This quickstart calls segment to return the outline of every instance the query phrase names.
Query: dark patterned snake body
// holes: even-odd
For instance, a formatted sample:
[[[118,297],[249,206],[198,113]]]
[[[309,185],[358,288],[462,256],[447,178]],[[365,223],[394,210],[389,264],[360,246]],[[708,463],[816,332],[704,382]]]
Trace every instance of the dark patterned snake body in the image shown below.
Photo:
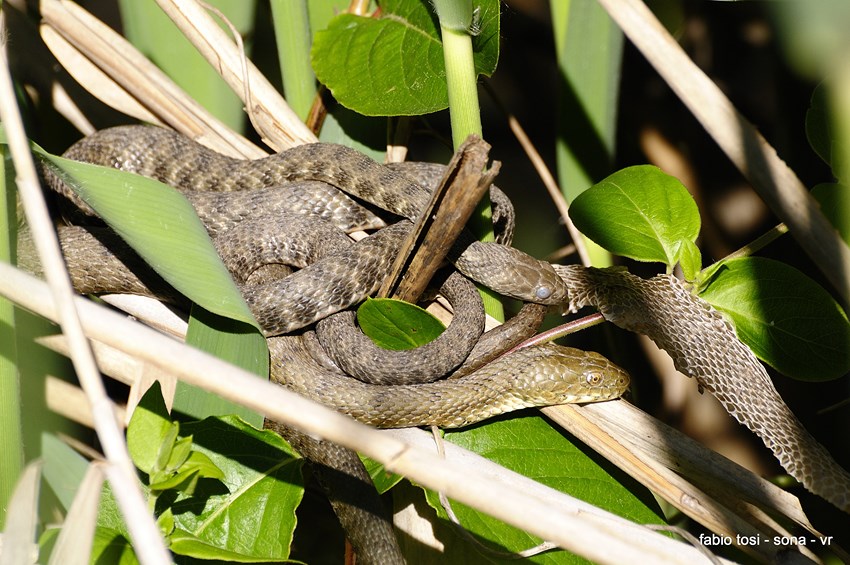
[[[790,473],[808,488],[847,512],[850,508],[850,477],[806,431],[777,394],[764,369],[751,352],[741,344],[720,314],[697,298],[676,279],[659,276],[647,281],[618,270],[592,270],[576,267],[552,267],[505,246],[472,243],[464,239],[452,254],[458,269],[503,293],[546,304],[569,304],[572,309],[591,304],[609,320],[629,330],[645,334],[671,353],[679,370],[697,379],[701,386],[716,395],[730,413],[760,436]],[[285,180],[317,180],[332,184],[367,202],[407,218],[414,218],[428,193],[399,170],[384,167],[350,150],[322,145],[303,146],[265,160],[251,162],[226,159],[175,134],[152,128],[117,128],[97,133],[69,151],[69,157],[147,174],[175,186],[237,190],[275,186]],[[332,382],[343,376],[306,353],[303,338],[270,338],[276,380],[375,425],[463,425],[492,414],[486,409],[478,415],[435,416],[440,411],[429,407],[430,413],[390,417],[384,407],[375,412],[376,403],[410,397],[418,387],[421,394],[410,405],[444,401],[445,382],[397,388],[362,384],[347,386],[339,383],[317,388],[298,379],[315,369]],[[266,325],[268,335],[288,332],[311,323],[360,299],[372,290],[351,292],[347,285],[353,279],[337,269],[359,264],[346,255],[359,246],[384,245],[382,253],[391,253],[396,237],[391,226],[354,245],[340,244],[348,249],[332,253],[294,274],[296,283],[253,300],[245,293],[254,309],[272,308],[269,296],[309,295],[296,315],[297,325],[284,320]],[[618,396],[623,391],[626,377],[611,366],[612,378],[602,374],[597,358],[566,352],[569,361],[557,371],[573,379],[552,403],[595,400]],[[489,372],[474,373],[468,384],[474,396],[489,386]],[[506,360],[504,365],[495,364],[494,377],[524,374],[524,370]],[[102,251],[79,251],[66,247],[72,267],[76,256],[86,262],[102,256]],[[525,366],[528,357],[549,358],[549,346],[514,355]],[[365,267],[356,266],[357,277],[378,270],[371,251],[365,251]],[[483,264],[505,277],[492,283],[489,273],[472,272]],[[335,277],[337,289],[316,291],[310,288]],[[214,207],[200,198],[201,217]],[[340,385],[358,399],[341,398]],[[339,295],[330,306],[325,305],[327,293]],[[150,154],[170,157],[153,163]],[[551,388],[554,381],[535,376]],[[602,381],[603,388],[587,388],[597,381]],[[67,194],[61,183],[53,188]],[[527,400],[518,400],[516,406],[528,404]],[[372,219],[355,220],[368,224]],[[474,380],[488,374],[482,382]]]

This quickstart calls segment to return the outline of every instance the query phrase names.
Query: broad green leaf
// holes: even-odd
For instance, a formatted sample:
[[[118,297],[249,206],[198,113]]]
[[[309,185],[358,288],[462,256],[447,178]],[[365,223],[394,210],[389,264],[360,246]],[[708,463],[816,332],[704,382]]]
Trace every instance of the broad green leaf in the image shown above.
[[[145,393],[133,413],[127,429],[127,443],[129,452],[135,466],[145,473],[150,473],[161,467],[157,463],[167,461],[177,435],[168,436],[177,431],[175,426],[172,422],[163,399],[159,382],[155,382]]]
[[[844,184],[827,183],[823,183],[815,186],[812,190],[812,194],[820,204],[821,210],[831,223],[838,231],[845,243],[850,244],[850,188]]]
[[[202,560],[210,560],[239,563],[247,563],[280,562],[281,558],[258,556],[233,551],[213,545],[181,529],[175,529],[170,538],[170,549],[173,553]]]
[[[665,263],[671,269],[684,257],[690,270],[696,263],[694,242],[699,234],[700,220],[696,204],[681,182],[654,166],[643,165],[626,168],[614,173],[581,194],[572,203],[569,214],[579,230],[595,242],[612,253],[641,261]]]
[[[295,510],[303,496],[302,461],[278,435],[270,431],[258,431],[236,417],[224,417],[183,424],[180,431],[193,436],[195,450],[207,456],[213,465],[224,473],[221,481],[199,480],[193,496],[179,499],[171,506],[176,528],[171,550],[177,553],[196,555],[201,550],[207,559],[220,549],[219,558],[232,559],[235,554],[248,561],[283,560],[287,558],[295,524]]]
[[[739,339],[748,345],[759,358],[784,374],[800,380],[823,381],[840,377],[850,370],[850,325],[846,315],[829,293],[803,273],[784,263],[764,258],[747,257],[723,262],[702,285],[698,295],[731,318]]]
[[[392,350],[403,350],[412,349],[431,342],[445,330],[445,326],[427,311],[413,304],[398,300],[381,298],[377,299],[368,299],[358,308],[357,315],[358,323],[365,334],[381,347]]]
[[[103,528],[96,528],[92,551],[92,563],[108,563],[116,565],[137,565],[139,562],[135,554],[129,541],[120,533],[116,531]]]
[[[227,270],[221,262],[203,226],[188,201],[176,190],[155,180],[118,170],[79,162],[43,153],[52,170],[78,193],[83,200],[153,268],[176,289],[209,311],[259,327]]]
[[[328,28],[315,34],[311,58],[314,70],[320,81],[327,86],[341,104],[364,115],[419,115],[445,109],[448,105],[444,63],[438,22],[428,3],[420,0],[383,0],[378,18],[342,14],[333,19]],[[498,60],[499,20],[499,3],[495,0],[478,1],[480,33],[473,38],[474,61],[477,73],[487,75],[494,71]]]
[[[477,426],[459,431],[446,431],[446,440],[476,452],[510,469],[549,486],[641,524],[650,523],[662,523],[659,510],[647,491],[624,476],[618,480],[540,417],[533,416],[496,420],[485,426]],[[539,539],[454,501],[452,506],[464,528],[493,549],[514,552],[526,549],[540,543]],[[587,563],[587,561],[565,551],[555,551],[529,558],[530,563]],[[426,497],[441,517],[446,517],[434,493],[426,490]],[[485,563],[502,562],[489,556],[478,562]]]
[[[33,150],[70,186],[165,280],[203,309],[194,309],[187,342],[263,377],[268,375],[268,352],[264,337],[239,291],[217,254],[203,226],[188,201],[177,191],[155,180],[113,169],[73,161],[51,155],[33,143]],[[231,402],[180,382],[178,386],[174,407],[177,411],[199,419],[208,415],[234,413],[259,427],[262,423],[262,416]]]

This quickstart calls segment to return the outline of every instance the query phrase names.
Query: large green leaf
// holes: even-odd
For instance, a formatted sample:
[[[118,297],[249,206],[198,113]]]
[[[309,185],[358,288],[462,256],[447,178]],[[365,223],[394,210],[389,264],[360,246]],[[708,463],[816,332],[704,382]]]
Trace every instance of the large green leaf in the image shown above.
[[[194,310],[187,342],[264,377],[268,375],[268,352],[266,343],[257,323],[226,268],[221,261],[205,229],[185,197],[173,188],[152,179],[114,169],[74,161],[51,155],[35,145],[34,150],[57,175],[62,179],[167,282],[207,312]],[[174,406],[178,411],[199,419],[209,415],[233,413],[241,416],[256,426],[262,425],[262,415],[209,393],[179,382]]]
[[[748,257],[726,261],[714,268],[699,291],[701,297],[729,316],[733,323],[739,339],[748,345],[758,357],[782,373],[801,380],[822,381],[840,377],[850,371],[850,324],[845,313],[828,292],[800,271],[784,263],[764,258]]]
[[[315,35],[312,53],[313,68],[319,80],[328,87],[341,104],[362,114],[371,116],[418,115],[445,109],[448,105],[444,62],[438,22],[428,3],[417,0],[383,0],[378,18],[342,14],[333,19],[327,28]],[[499,3],[495,0],[478,1],[480,32],[473,39],[475,69],[480,74],[489,75],[494,71],[498,60],[499,18]]]
[[[484,426],[475,426],[463,430],[446,432],[446,440],[480,454],[497,463],[558,490],[639,523],[661,523],[660,512],[648,492],[631,480],[626,487],[598,463],[573,444],[571,440],[554,429],[544,419],[534,416],[495,420]],[[516,552],[534,546],[541,541],[524,532],[454,501],[452,506],[464,528],[494,550]],[[555,551],[529,558],[530,563],[587,563],[587,561],[565,551]],[[441,517],[446,517],[434,493],[429,490],[425,496]],[[501,561],[488,555],[480,559],[481,564]],[[643,501],[637,493],[644,493]]]
[[[258,326],[229,273],[219,259],[206,231],[189,203],[180,192],[155,180],[119,170],[83,163],[44,153],[46,161],[57,175],[77,192],[83,200],[153,268],[176,289],[209,311],[253,325]]]
[[[699,265],[699,255],[694,242],[699,234],[700,224],[699,212],[693,199],[678,179],[666,174],[656,167],[647,165],[626,168],[614,173],[581,194],[572,203],[569,213],[577,228],[595,242],[610,252],[640,261],[661,262],[671,268],[681,261],[687,279],[693,279]]]
[[[233,554],[241,554],[246,561],[287,559],[295,525],[295,510],[303,497],[302,460],[275,432],[256,430],[238,418],[229,417],[211,418],[181,426],[181,434],[192,435],[194,448],[208,457],[225,474],[221,481],[200,481],[192,497],[177,501],[171,507],[179,543],[171,546],[173,551],[208,559],[216,548],[222,550],[221,558],[232,558]]]

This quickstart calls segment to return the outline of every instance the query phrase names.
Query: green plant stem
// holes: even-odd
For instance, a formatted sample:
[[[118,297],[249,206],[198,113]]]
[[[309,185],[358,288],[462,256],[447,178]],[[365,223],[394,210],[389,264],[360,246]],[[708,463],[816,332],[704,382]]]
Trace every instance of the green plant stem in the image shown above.
[[[272,18],[278,51],[282,81],[287,102],[302,120],[306,119],[316,93],[315,77],[310,62],[310,35],[309,20],[306,0],[271,0]]]
[[[751,256],[759,251],[788,232],[788,228],[785,224],[780,223],[751,242],[743,246],[725,257],[720,261],[725,261],[737,258]]]
[[[552,20],[561,82],[556,150],[559,183],[566,198],[570,202],[581,192],[610,173],[611,162],[615,144],[617,100],[623,35],[601,7],[593,0],[571,0],[551,2]],[[611,255],[591,241],[584,238],[592,264],[599,267],[611,265]]]
[[[482,127],[478,99],[477,82],[472,53],[472,37],[465,31],[458,31],[442,28],[442,35],[451,123],[454,149],[457,149],[469,134],[482,135]]]
[[[5,523],[5,512],[17,480],[23,469],[24,461],[20,382],[17,364],[17,351],[15,335],[15,309],[12,303],[4,298],[0,298],[0,430],[2,430],[0,453],[0,525]],[[15,254],[16,212],[14,190],[14,176],[4,157],[5,151],[0,151],[0,261],[13,262]]]
[[[477,86],[477,77],[474,66],[471,36],[464,30],[457,30],[441,27],[442,35],[453,143],[456,150],[471,133],[482,137],[482,128]],[[479,204],[475,214],[471,217],[471,227],[482,241],[492,241],[494,237],[489,197],[485,196]],[[502,305],[497,296],[486,289],[480,289],[486,312],[498,320],[504,320],[504,313]]]

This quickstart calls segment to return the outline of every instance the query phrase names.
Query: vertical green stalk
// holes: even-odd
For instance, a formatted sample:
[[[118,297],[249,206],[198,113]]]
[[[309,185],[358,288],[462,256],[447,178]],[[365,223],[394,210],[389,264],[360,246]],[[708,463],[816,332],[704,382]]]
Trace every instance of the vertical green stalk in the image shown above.
[[[472,53],[472,38],[466,30],[455,30],[442,27],[442,35],[453,143],[456,150],[469,134],[482,135],[482,128],[477,87],[477,76],[475,71]]]
[[[15,308],[11,302],[4,298],[0,298],[0,526],[5,522],[5,512],[14,487],[23,467],[24,461],[20,381],[17,365],[17,351],[15,335]],[[14,173],[10,164],[6,159],[5,146],[0,146],[0,207],[0,261],[14,262],[15,256],[16,217]]]
[[[556,150],[559,184],[570,202],[580,193],[609,174],[613,157],[616,131],[616,114],[623,38],[622,33],[595,0],[570,0],[551,2],[551,11],[560,76],[558,131]],[[586,239],[592,263],[597,266],[610,265],[610,255]]]
[[[288,104],[302,120],[306,119],[316,93],[315,77],[310,62],[310,27],[306,0],[271,0],[271,9],[284,92]]]
[[[478,96],[477,77],[473,58],[472,37],[469,32],[473,16],[473,9],[471,0],[432,0],[440,20],[453,142],[455,150],[471,133],[483,137]],[[484,196],[471,220],[471,227],[482,241],[492,241],[494,237],[489,197]],[[499,320],[504,320],[504,313],[502,305],[497,296],[488,289],[480,288],[486,313]]]

